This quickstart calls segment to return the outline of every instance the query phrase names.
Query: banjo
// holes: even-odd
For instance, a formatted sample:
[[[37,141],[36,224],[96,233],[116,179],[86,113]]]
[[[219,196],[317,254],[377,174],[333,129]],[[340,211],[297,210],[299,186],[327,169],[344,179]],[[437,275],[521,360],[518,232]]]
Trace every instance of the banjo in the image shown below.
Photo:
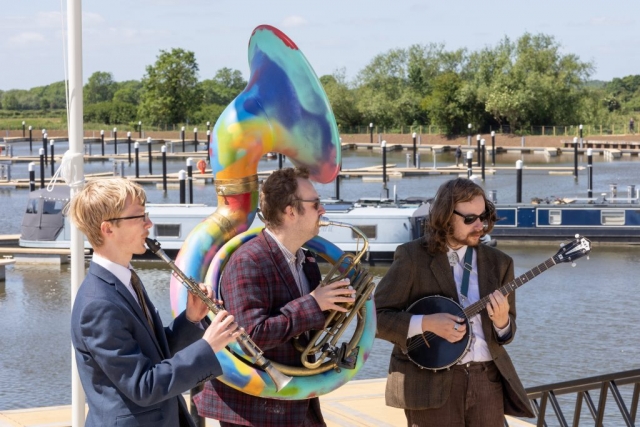
[[[406,310],[415,315],[439,313],[449,313],[464,319],[461,323],[467,326],[465,336],[459,341],[452,343],[431,332],[426,331],[409,339],[407,345],[407,355],[410,360],[422,369],[436,371],[448,368],[462,359],[469,349],[471,342],[471,327],[469,319],[484,310],[489,302],[489,295],[465,308],[452,299],[440,296],[430,296],[419,299]],[[548,269],[559,263],[572,262],[590,252],[590,241],[583,237],[576,236],[574,240],[562,246],[560,250],[552,257],[498,289],[503,295],[507,295]]]

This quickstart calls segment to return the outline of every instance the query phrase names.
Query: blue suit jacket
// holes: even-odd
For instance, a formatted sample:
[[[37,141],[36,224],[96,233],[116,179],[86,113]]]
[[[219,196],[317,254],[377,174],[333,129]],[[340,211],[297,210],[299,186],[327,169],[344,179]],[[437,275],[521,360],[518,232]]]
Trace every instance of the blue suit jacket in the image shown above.
[[[79,375],[86,394],[89,409],[86,426],[169,426],[174,427],[179,425],[179,408],[187,414],[186,406],[181,394],[207,378],[220,375],[222,371],[214,352],[206,341],[201,339],[204,331],[187,320],[184,311],[165,329],[157,311],[145,293],[145,298],[155,324],[155,333],[148,324],[140,306],[125,285],[109,271],[91,261],[88,273],[79,290],[74,303],[71,319],[71,334],[77,360]],[[191,418],[187,416],[189,424],[193,425]]]

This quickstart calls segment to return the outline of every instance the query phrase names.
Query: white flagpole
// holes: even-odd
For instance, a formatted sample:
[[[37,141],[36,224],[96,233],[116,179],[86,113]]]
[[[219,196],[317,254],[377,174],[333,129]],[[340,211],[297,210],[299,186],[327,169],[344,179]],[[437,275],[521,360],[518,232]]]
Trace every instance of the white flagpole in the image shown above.
[[[81,0],[67,0],[68,53],[69,91],[68,121],[69,149],[71,156],[72,181],[71,185],[71,198],[81,189],[84,181],[83,148],[84,141],[83,124],[83,85],[82,62],[82,9]],[[84,259],[83,236],[77,228],[72,225],[70,246],[71,254],[71,307],[84,276]],[[72,347],[72,427],[81,427],[85,426],[85,395],[78,374],[74,352]]]

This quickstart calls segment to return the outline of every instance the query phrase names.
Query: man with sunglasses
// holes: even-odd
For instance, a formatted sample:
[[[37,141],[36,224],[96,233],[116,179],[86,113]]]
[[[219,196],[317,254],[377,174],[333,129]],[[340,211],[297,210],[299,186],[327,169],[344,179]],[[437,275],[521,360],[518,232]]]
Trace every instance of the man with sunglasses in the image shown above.
[[[71,337],[75,352],[79,375],[86,395],[89,409],[86,421],[86,426],[147,425],[173,427],[195,427],[181,394],[212,376],[218,376],[223,373],[215,354],[238,337],[240,332],[231,315],[222,311],[210,322],[206,317],[209,311],[205,303],[189,294],[186,308],[168,327],[164,327],[158,313],[130,264],[133,255],[146,253],[145,239],[152,224],[145,209],[146,195],[140,186],[124,178],[90,180],[70,202],[68,212],[73,222],[87,237],[94,251],[87,274],[75,298],[71,318]]]
[[[514,279],[513,259],[496,249],[479,243],[481,237],[492,230],[497,219],[493,205],[486,197],[483,189],[471,180],[458,178],[441,185],[432,204],[423,237],[398,247],[391,268],[377,286],[375,298],[378,321],[377,336],[394,344],[390,362],[386,393],[386,405],[404,409],[409,426],[433,426],[498,427],[504,425],[504,415],[533,417],[527,396],[504,346],[512,341],[516,332],[515,293],[504,296],[498,289]],[[409,339],[421,336],[427,342],[434,334],[451,343],[457,343],[470,333],[470,344],[450,368],[438,371],[422,369],[407,356]],[[465,308],[483,298],[488,298],[486,308],[469,320],[470,332],[462,313],[411,313],[406,309],[421,298],[439,296],[452,299]],[[436,351],[425,345],[423,351]]]
[[[318,234],[320,218],[325,212],[318,195],[309,179],[309,171],[305,168],[286,168],[273,172],[263,183],[260,196],[260,208],[266,227],[258,236],[242,245],[230,258],[220,282],[220,292],[230,313],[234,315],[269,360],[290,366],[302,366],[300,352],[294,347],[294,338],[298,337],[301,345],[306,346],[308,342],[307,331],[323,329],[325,320],[324,310],[347,311],[337,304],[354,302],[354,291],[346,280],[318,288],[321,277],[316,261],[311,253],[302,249],[302,245]],[[196,396],[195,401],[200,414],[220,421],[221,427],[241,425],[248,426],[275,427],[325,426],[318,398],[303,400],[281,400],[257,397],[243,393],[215,380],[206,384],[204,391]]]

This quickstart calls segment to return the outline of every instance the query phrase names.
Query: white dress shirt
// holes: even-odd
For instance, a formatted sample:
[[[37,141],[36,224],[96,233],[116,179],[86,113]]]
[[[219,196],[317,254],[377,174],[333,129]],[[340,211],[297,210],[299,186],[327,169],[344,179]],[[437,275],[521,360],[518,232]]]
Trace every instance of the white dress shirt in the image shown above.
[[[271,232],[268,228],[264,228],[265,232],[274,239],[285,258],[289,266],[300,292],[303,296],[310,293],[310,286],[307,278],[303,270],[303,264],[305,261],[305,254],[301,247],[297,251],[295,255],[284,246],[278,239],[273,232]]]

